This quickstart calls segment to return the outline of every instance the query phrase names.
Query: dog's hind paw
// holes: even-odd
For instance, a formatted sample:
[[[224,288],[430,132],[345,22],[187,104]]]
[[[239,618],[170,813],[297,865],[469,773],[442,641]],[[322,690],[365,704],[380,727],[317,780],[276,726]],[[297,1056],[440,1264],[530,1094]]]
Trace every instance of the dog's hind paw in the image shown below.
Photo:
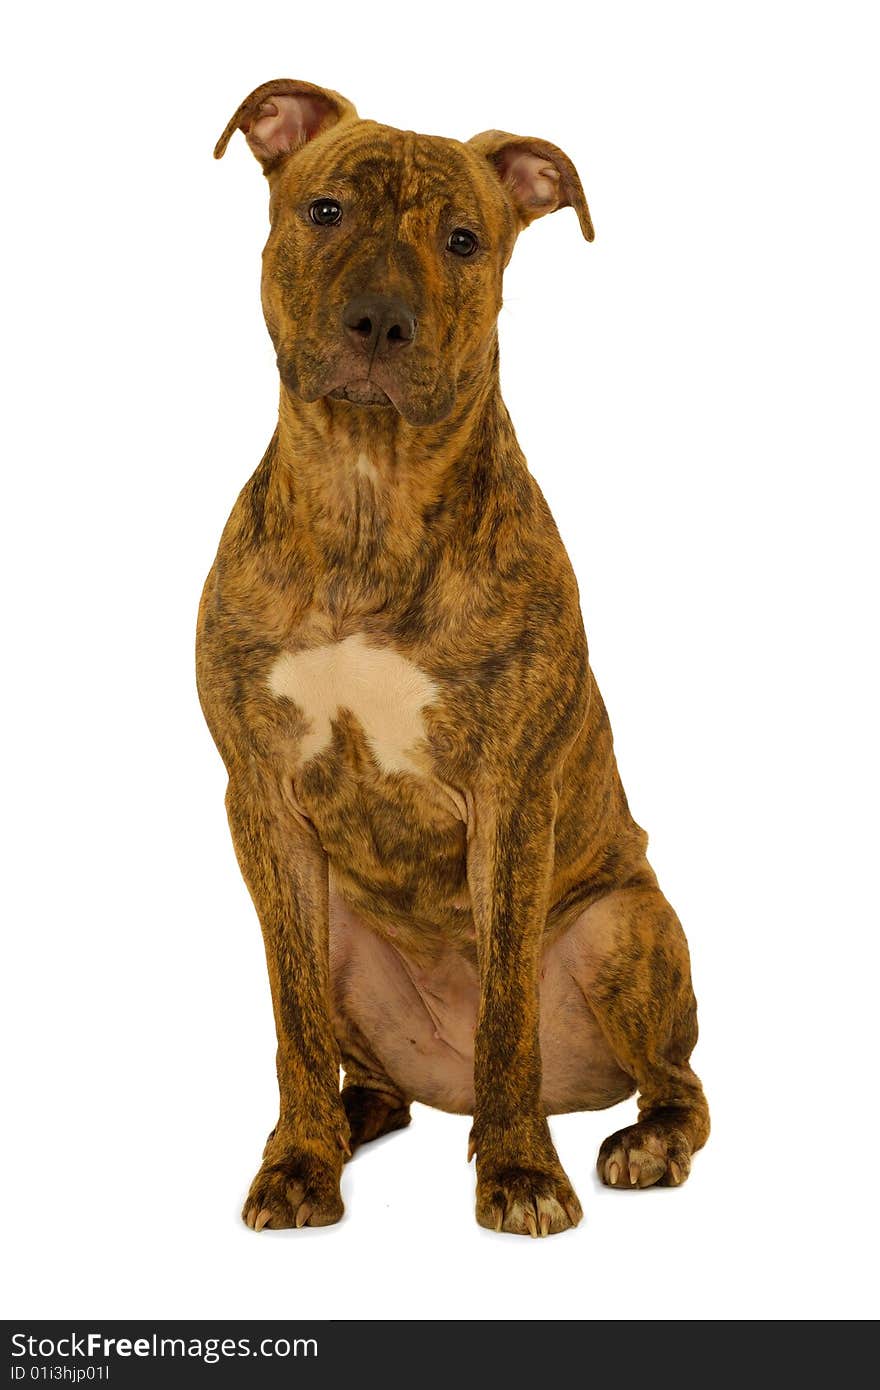
[[[341,1092],[342,1104],[349,1122],[350,1131],[349,1156],[361,1145],[408,1126],[412,1120],[408,1104],[390,1099],[385,1094],[355,1085],[346,1085]]]
[[[651,1186],[679,1186],[688,1178],[691,1164],[691,1151],[686,1136],[680,1132],[645,1120],[609,1136],[601,1146],[597,1163],[598,1176],[605,1185],[626,1190],[634,1190]]]

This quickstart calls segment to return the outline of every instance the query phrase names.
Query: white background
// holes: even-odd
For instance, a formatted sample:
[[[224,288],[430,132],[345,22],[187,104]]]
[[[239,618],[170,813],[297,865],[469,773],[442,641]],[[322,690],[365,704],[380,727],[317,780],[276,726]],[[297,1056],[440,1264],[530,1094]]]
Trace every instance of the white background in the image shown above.
[[[877,37],[872,6],[842,3],[417,4],[235,5],[32,5],[7,18],[3,52],[4,585],[5,1055],[10,1075],[4,1150],[5,1316],[681,1319],[856,1318],[875,1314],[877,992],[875,578],[878,362]],[[191,658],[197,600],[226,516],[273,430],[277,379],[257,300],[267,189],[240,135],[217,165],[211,147],[238,101],[258,82],[283,74],[333,86],[383,122],[463,138],[491,126],[543,136],[565,147],[582,173],[598,235],[586,246],[569,210],[526,231],[509,270],[502,326],[503,390],[528,458],[555,512],[578,574],[595,669],[609,707],[632,810],[652,835],[652,860],[689,933],[703,1029],[695,1060],[713,1107],[714,1133],[684,1190],[628,1194],[600,1189],[593,1173],[599,1141],[631,1118],[635,1105],[554,1122],[557,1145],[586,1210],[578,1231],[540,1242],[486,1234],[473,1223],[473,1170],[464,1164],[468,1121],[417,1108],[412,1127],[364,1152],[344,1174],[345,1221],[330,1230],[252,1235],[237,1214],[275,1112],[274,1040],[260,933],[227,837],[222,767],[198,711]]]

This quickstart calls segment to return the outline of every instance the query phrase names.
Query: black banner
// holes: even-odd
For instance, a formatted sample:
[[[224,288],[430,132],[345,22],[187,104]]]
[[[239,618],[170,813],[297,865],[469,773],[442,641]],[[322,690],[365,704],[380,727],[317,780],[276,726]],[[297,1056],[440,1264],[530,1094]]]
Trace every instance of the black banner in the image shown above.
[[[654,1355],[662,1384],[673,1363],[661,1350],[670,1340],[654,1323],[578,1322],[512,1320],[503,1322],[339,1321],[106,1321],[88,1319],[72,1321],[4,1321],[8,1367],[0,1373],[10,1387],[44,1385],[98,1387],[213,1386],[342,1386],[341,1376],[391,1387],[419,1384],[466,1386],[485,1378],[495,1385],[502,1375],[513,1385],[545,1383],[549,1374],[567,1384],[573,1371],[585,1378],[607,1374],[626,1386],[635,1356]],[[809,1358],[809,1370],[819,1377],[840,1367],[840,1350],[814,1324],[793,1337],[788,1332],[781,1362],[790,1374],[794,1361]],[[711,1361],[714,1350],[729,1377],[755,1369],[755,1346],[747,1335],[735,1349],[717,1323],[702,1322],[696,1340]],[[783,1349],[767,1323],[761,1323],[758,1335],[765,1368],[770,1369]]]

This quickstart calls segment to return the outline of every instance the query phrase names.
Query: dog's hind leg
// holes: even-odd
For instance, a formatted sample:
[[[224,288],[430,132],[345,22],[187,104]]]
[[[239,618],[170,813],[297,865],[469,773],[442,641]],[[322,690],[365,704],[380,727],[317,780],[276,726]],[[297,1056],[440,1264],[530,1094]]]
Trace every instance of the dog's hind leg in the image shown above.
[[[394,1082],[386,1075],[381,1065],[372,1054],[359,1029],[349,1019],[341,1020],[337,1012],[336,1017],[337,1034],[345,1075],[341,1097],[350,1127],[349,1147],[352,1155],[362,1145],[387,1134],[407,1127],[411,1121],[409,1101]]]
[[[350,1123],[350,1146],[352,1154],[363,1144],[387,1134],[406,1127],[411,1123],[410,1105],[399,1095],[392,1095],[388,1091],[375,1089],[373,1085],[361,1086],[347,1076],[342,1091],[342,1102]]]
[[[685,937],[676,915],[657,887],[645,883],[612,892],[588,908],[569,929],[565,946],[568,962],[621,1068],[633,1078],[639,1089],[639,1122],[608,1137],[599,1149],[598,1170],[601,1181],[609,1186],[633,1189],[654,1185],[679,1186],[688,1176],[692,1154],[705,1144],[709,1131],[709,1111],[700,1081],[688,1063],[697,1039],[696,1003],[691,986],[689,955]]]

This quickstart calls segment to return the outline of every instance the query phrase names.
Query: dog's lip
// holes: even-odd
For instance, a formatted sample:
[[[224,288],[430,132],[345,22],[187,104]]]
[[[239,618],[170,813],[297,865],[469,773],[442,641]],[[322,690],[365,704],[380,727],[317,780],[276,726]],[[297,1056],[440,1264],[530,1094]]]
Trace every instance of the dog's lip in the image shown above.
[[[346,400],[352,403],[367,405],[392,404],[389,394],[372,379],[364,377],[362,378],[350,378],[340,383],[329,391],[329,395],[333,398]]]

